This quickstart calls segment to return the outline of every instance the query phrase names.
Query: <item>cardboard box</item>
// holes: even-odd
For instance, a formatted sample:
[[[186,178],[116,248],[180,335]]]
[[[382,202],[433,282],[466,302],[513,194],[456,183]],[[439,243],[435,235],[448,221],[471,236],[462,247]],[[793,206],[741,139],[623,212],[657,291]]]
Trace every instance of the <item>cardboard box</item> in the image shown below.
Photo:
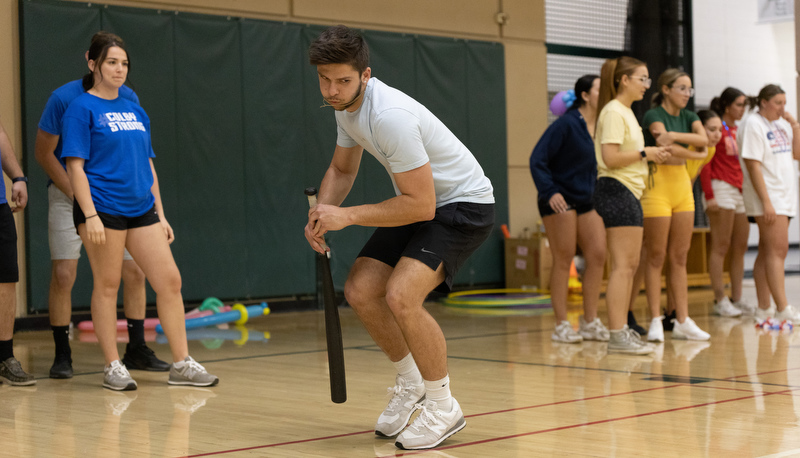
[[[505,280],[506,288],[536,288],[543,291],[548,291],[552,264],[552,259],[547,236],[538,233],[527,239],[521,239],[509,238],[505,239]]]

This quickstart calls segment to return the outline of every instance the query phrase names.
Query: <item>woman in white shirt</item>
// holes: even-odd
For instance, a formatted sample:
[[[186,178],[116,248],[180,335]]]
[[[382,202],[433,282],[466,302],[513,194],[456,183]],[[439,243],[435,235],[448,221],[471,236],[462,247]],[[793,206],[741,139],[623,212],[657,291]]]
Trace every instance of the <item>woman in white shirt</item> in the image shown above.
[[[739,138],[743,173],[743,196],[747,215],[757,223],[759,230],[759,246],[753,272],[758,298],[758,309],[755,315],[757,321],[762,322],[770,317],[770,295],[778,307],[774,317],[778,321],[788,320],[800,324],[800,312],[787,303],[784,281],[784,264],[788,249],[788,232],[789,218],[798,216],[798,193],[797,170],[792,160],[800,160],[800,124],[785,110],[786,98],[784,91],[778,85],[766,85],[757,96],[759,109],[758,113],[750,116],[741,131]]]

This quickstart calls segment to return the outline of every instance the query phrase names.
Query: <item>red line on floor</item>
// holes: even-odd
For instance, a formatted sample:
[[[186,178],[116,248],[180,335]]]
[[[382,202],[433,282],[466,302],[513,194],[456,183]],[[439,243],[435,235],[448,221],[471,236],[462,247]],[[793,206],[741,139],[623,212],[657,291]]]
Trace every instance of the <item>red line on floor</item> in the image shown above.
[[[705,388],[734,391],[742,391],[752,393],[752,391],[731,388],[717,387],[681,383],[625,392],[594,396],[583,398],[566,400],[534,405],[468,415],[464,417],[470,418],[558,405],[581,402],[666,389],[678,387]],[[681,410],[762,396],[791,393],[793,389],[776,392],[766,392],[740,398],[707,403],[625,417],[615,418],[539,431],[491,439],[470,443],[460,444],[448,447],[441,447],[436,449],[443,449],[459,447],[512,438],[597,424]],[[219,451],[190,455],[186,458],[220,455],[230,453],[268,448],[312,442],[347,437],[375,432],[371,430],[367,430],[328,436],[311,438],[292,441]],[[412,451],[404,454],[415,453],[421,453]]]
[[[542,430],[499,437],[441,447],[438,447],[434,450],[444,450],[476,445],[510,439],[576,428],[618,421],[674,412],[707,406],[754,398],[760,396],[767,396],[777,394],[782,394],[792,390],[788,390],[780,392],[774,392],[758,394],[737,398],[699,404],[646,413],[602,420],[558,427]],[[430,450],[408,451],[400,455],[386,455],[386,457],[393,456],[398,456],[415,455],[421,453],[430,452]]]

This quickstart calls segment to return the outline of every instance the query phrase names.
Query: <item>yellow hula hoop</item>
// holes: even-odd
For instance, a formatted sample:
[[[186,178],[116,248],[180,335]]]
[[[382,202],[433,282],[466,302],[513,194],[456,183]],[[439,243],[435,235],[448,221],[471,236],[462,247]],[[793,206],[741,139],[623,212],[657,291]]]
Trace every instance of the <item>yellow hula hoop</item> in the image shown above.
[[[471,295],[507,293],[529,293],[536,294],[536,290],[522,289],[486,289],[482,290],[474,290],[451,293],[441,301],[446,305],[456,307],[503,307],[521,305],[541,305],[550,303],[550,295],[541,295],[534,298],[529,297],[525,298],[493,299],[459,299],[459,297]]]

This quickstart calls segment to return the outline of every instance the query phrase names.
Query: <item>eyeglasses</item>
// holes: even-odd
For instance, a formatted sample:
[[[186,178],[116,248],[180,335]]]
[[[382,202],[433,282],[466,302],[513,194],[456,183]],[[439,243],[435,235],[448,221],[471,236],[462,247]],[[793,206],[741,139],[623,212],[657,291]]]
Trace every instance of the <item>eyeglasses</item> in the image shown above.
[[[632,77],[632,79],[637,80],[639,80],[642,84],[644,86],[647,88],[651,87],[652,80],[651,78],[643,76],[639,77]]]
[[[678,91],[689,95],[689,97],[693,97],[695,94],[695,89],[691,87],[682,86],[678,86],[676,87],[672,87],[677,90],[679,90]]]

